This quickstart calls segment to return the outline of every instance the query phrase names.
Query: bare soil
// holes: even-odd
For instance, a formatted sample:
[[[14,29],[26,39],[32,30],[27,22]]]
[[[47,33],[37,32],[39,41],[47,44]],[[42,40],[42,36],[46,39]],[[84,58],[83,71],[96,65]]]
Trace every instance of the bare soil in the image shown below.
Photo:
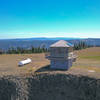
[[[5,55],[0,55],[0,75],[18,75],[25,74],[29,72],[33,69],[35,68],[35,69],[41,66],[44,66],[48,64],[49,62],[50,61],[46,60],[44,54],[9,54]],[[22,60],[26,59],[29,58],[33,61],[31,63],[23,66],[18,66],[18,62]]]
[[[73,65],[68,71],[64,70],[66,71],[58,70],[51,70],[48,65],[50,65],[50,64],[49,60],[45,59],[45,54],[41,53],[43,54],[16,54],[0,55],[0,76],[14,75],[17,76],[23,75],[27,76],[31,74],[49,73],[59,73],[72,74],[83,75],[93,77],[100,78],[100,60],[98,56],[100,56],[100,47],[93,47],[95,48],[90,48],[74,52],[78,55],[77,61],[73,64]],[[32,63],[19,67],[18,64],[18,62],[24,59],[28,59],[26,58],[30,58],[32,59]],[[93,70],[96,72],[89,72],[89,70]]]

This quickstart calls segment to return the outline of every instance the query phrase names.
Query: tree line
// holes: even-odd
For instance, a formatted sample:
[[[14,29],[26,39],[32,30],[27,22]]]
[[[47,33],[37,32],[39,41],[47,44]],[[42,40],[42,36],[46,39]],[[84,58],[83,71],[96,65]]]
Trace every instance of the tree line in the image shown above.
[[[8,54],[25,54],[38,53],[42,53],[49,52],[49,49],[45,48],[45,46],[41,47],[43,48],[37,47],[39,48],[32,47],[29,49],[27,49],[19,47],[15,48],[13,47],[9,48],[5,53],[1,48],[0,50],[0,54],[5,54],[3,53]],[[74,50],[79,50],[87,48],[92,47],[92,46],[87,45],[85,42],[81,41],[79,42],[74,44]]]
[[[48,49],[47,48],[43,48],[37,47],[39,48],[31,47],[30,49],[20,48],[22,47],[18,47],[16,48],[12,47],[10,48],[6,51],[5,52],[2,50],[0,50],[0,54],[5,54],[3,53],[8,54],[25,54],[38,53],[43,53],[48,52]]]
[[[79,42],[74,44],[74,50],[79,50],[87,48],[92,47],[92,46],[87,45],[85,42],[81,41]]]

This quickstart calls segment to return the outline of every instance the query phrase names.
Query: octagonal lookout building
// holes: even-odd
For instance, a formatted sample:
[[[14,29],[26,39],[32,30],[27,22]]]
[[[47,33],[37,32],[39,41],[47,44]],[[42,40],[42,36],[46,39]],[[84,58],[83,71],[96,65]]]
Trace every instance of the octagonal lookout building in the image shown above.
[[[50,46],[50,54],[48,54],[47,53],[46,58],[50,60],[51,64],[51,66],[49,66],[53,69],[62,69],[67,70],[71,67],[73,62],[76,60],[76,57],[73,52],[73,45],[67,42],[68,41],[61,40],[55,43]]]

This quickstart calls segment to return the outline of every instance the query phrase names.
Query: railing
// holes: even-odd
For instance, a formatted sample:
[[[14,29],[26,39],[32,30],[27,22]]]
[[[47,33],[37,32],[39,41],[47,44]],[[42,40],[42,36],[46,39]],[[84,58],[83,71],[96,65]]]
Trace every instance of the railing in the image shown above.
[[[50,53],[45,53],[45,57],[48,58],[61,58],[68,59],[72,59],[76,60],[77,56],[74,54],[70,56],[65,55],[63,56],[51,56]]]
[[[50,53],[45,53],[45,57],[47,58],[48,57],[55,58],[59,57],[60,58],[67,58],[69,56],[65,55],[58,55],[60,54],[56,55],[50,55]]]
[[[45,53],[45,57],[50,56],[50,53]]]

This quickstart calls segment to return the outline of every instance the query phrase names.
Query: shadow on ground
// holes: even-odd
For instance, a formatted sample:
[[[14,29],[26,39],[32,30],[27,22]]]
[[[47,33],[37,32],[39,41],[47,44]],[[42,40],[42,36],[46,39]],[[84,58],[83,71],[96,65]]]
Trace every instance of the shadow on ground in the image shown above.
[[[44,74],[35,75],[31,78],[29,78],[28,87],[29,97],[28,95],[29,99],[27,100],[100,100],[100,95],[99,97],[100,89],[100,83],[99,79],[97,83],[97,80],[92,78],[81,76],[80,77],[72,75],[59,74],[55,74],[51,75],[46,73]]]
[[[1,78],[0,81],[0,100],[15,100],[16,98],[16,84],[13,82],[7,79]]]
[[[35,73],[38,72],[45,72],[48,71],[46,72],[58,71],[66,71],[68,70],[60,69],[52,69],[51,70],[50,65],[46,65],[48,66],[44,66],[39,69],[36,70]]]

